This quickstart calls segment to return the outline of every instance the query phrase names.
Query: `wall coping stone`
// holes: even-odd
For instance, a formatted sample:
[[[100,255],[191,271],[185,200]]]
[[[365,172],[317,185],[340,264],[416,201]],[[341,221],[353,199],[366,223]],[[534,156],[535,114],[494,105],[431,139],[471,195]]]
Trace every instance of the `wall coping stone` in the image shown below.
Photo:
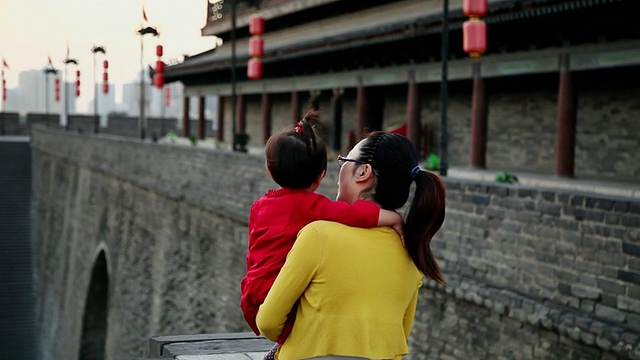
[[[448,284],[441,284],[429,279],[423,280],[423,286],[452,296],[459,300],[470,302],[488,309],[495,313],[530,325],[537,328],[544,328],[590,346],[596,346],[603,350],[612,352],[623,358],[640,359],[640,333],[621,324],[615,324],[599,318],[594,314],[581,313],[577,310],[568,308],[544,299],[536,299],[501,288],[493,287],[486,283],[457,275],[444,273]]]

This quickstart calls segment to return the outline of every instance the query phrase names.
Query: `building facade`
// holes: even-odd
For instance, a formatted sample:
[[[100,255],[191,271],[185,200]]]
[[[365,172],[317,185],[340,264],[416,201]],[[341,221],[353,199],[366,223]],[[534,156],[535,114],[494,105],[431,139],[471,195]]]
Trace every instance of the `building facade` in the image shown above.
[[[538,172],[551,175],[636,180],[640,178],[640,167],[631,155],[640,149],[638,130],[640,87],[631,80],[640,74],[640,35],[632,16],[633,0],[547,0],[489,1],[489,11],[483,18],[488,28],[488,50],[475,63],[462,49],[462,24],[469,18],[462,12],[462,0],[449,1],[447,22],[448,46],[443,46],[443,2],[410,0],[357,2],[333,0],[265,1],[238,1],[234,29],[229,1],[210,2],[202,35],[222,38],[222,45],[204,53],[186,58],[182,63],[166,68],[167,81],[181,81],[185,86],[184,99],[214,95],[222,98],[219,115],[225,121],[215,137],[231,143],[234,133],[248,133],[250,146],[261,146],[271,133],[296,121],[309,106],[320,109],[327,142],[336,151],[346,151],[349,132],[361,136],[367,131],[407,126],[409,136],[425,155],[435,151],[450,165]],[[246,75],[248,57],[249,19],[256,13],[265,18],[263,78],[250,81]]]

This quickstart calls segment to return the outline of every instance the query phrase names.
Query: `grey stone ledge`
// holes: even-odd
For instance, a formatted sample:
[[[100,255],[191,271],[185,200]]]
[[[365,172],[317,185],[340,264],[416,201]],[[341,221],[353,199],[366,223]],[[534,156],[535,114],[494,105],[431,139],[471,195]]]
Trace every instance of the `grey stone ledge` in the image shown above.
[[[611,322],[595,319],[580,311],[555,304],[549,301],[533,299],[504,289],[495,288],[475,280],[452,274],[445,274],[449,282],[444,287],[431,280],[424,280],[424,286],[434,290],[454,295],[456,299],[470,302],[489,309],[499,315],[508,317],[535,327],[545,328],[590,346],[594,345],[606,351],[611,351],[625,358],[631,358],[636,355],[640,346],[640,333]],[[534,303],[534,307],[521,305]]]

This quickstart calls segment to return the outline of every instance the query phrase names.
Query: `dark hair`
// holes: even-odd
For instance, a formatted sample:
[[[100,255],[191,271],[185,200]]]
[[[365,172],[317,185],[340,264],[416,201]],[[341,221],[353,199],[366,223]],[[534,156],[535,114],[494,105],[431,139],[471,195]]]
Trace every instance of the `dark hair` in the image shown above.
[[[372,166],[376,174],[376,183],[372,193],[373,198],[383,209],[394,210],[403,206],[408,198],[412,182],[416,181],[416,188],[413,200],[408,210],[403,231],[408,252],[417,268],[426,276],[438,282],[444,282],[440,269],[430,249],[430,241],[442,225],[445,217],[445,200],[446,192],[444,184],[436,174],[426,171],[413,172],[414,167],[418,166],[419,155],[414,145],[405,137],[399,134],[382,132],[374,132],[369,135],[360,150],[359,160]]]
[[[268,171],[275,182],[283,188],[302,189],[309,188],[318,177],[327,167],[327,154],[325,145],[316,135],[314,129],[308,122],[318,121],[318,112],[312,109],[291,129],[290,127],[272,135],[268,140],[265,147],[266,162]]]

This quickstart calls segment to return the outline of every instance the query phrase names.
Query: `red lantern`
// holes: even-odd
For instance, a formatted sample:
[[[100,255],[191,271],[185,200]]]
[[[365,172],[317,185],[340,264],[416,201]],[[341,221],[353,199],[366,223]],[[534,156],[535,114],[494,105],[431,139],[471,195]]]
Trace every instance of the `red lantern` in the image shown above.
[[[262,57],[264,54],[264,42],[262,38],[257,36],[256,36],[249,38],[249,55],[253,57]]]
[[[170,107],[171,94],[170,90],[172,89],[169,87],[168,86],[165,90],[165,103],[166,107]]]
[[[6,80],[4,79],[2,80],[3,86],[3,100],[6,100],[7,98],[7,97]]]
[[[483,20],[474,19],[463,22],[463,49],[473,57],[478,57],[487,50],[487,44],[486,25]]]
[[[76,89],[76,97],[79,97],[80,95],[80,77],[81,73],[80,70],[77,70],[76,73],[77,78],[76,79],[76,85],[75,83]]]
[[[156,54],[158,57],[162,57],[163,55],[163,46],[161,45],[157,45],[156,50]]]
[[[61,79],[57,78],[55,80],[55,101],[58,102],[60,101],[60,80]]]
[[[259,15],[255,15],[250,18],[249,26],[249,30],[250,34],[255,35],[260,35],[264,33],[265,27],[265,18]]]
[[[249,79],[261,79],[263,75],[263,65],[261,57],[264,55],[264,41],[260,35],[264,34],[265,26],[265,18],[259,15],[255,15],[250,18],[249,27],[249,32],[253,35],[249,40],[249,55],[252,56],[247,65],[247,75]]]
[[[263,64],[261,59],[257,58],[253,58],[249,60],[247,70],[247,74],[248,78],[253,79],[260,79],[262,78],[262,74]]]
[[[164,85],[164,75],[161,73],[154,73],[153,78],[154,85],[159,88],[162,88]]]
[[[106,82],[108,81],[108,74],[109,73],[105,72],[103,74],[103,81]]]
[[[104,60],[103,63],[103,67],[104,69],[108,69],[109,65],[108,61],[106,60]]]
[[[159,60],[157,60],[156,63],[156,67],[155,72],[159,73],[163,73],[165,69],[165,65],[163,61]]]
[[[104,83],[103,86],[103,93],[106,94],[109,92],[109,85],[106,83]]]
[[[475,18],[483,16],[487,13],[488,9],[488,0],[464,0],[463,5],[463,11],[466,15],[470,17]]]

